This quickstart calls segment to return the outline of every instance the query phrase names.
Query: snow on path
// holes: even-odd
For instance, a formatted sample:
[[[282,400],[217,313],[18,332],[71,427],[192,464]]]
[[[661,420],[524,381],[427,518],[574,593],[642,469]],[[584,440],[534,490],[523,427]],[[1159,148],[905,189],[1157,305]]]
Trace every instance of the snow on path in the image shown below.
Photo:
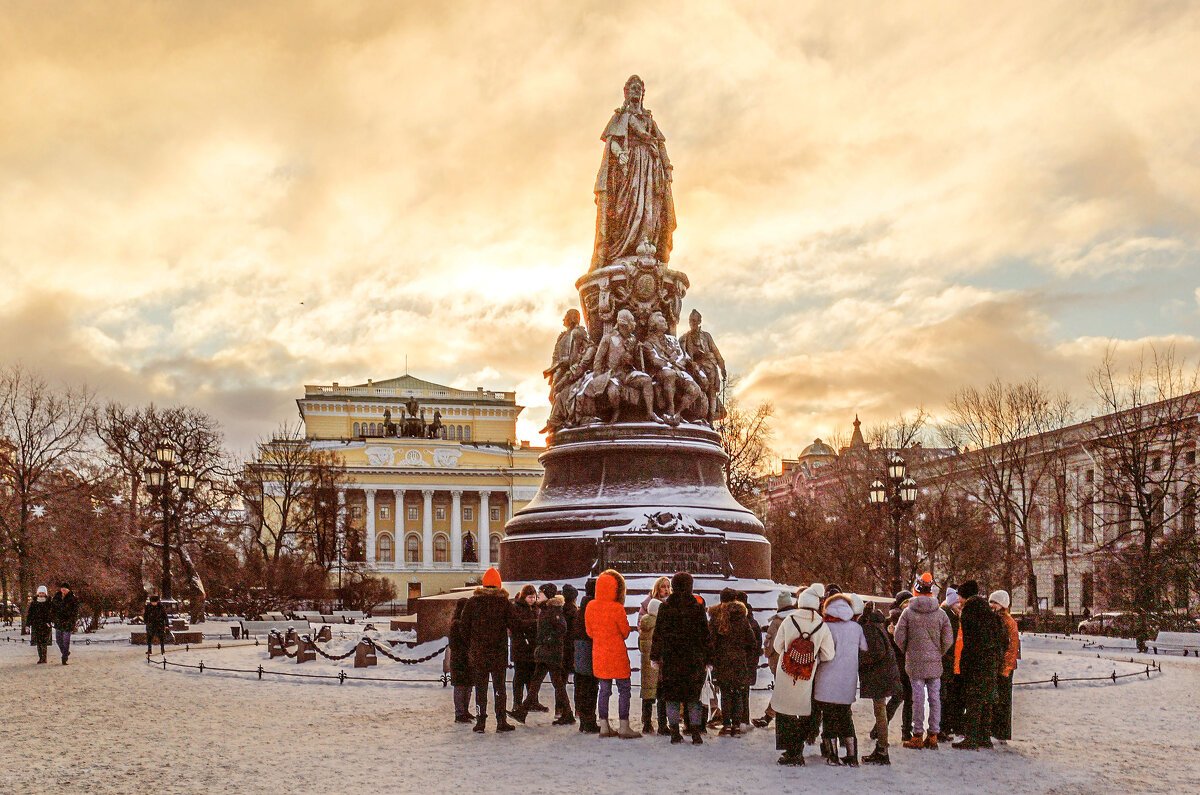
[[[451,721],[450,691],[435,685],[315,681],[151,668],[140,649],[120,645],[79,647],[68,666],[35,664],[32,648],[0,643],[0,717],[0,793],[250,792],[444,792],[483,788],[499,792],[611,792],[615,791],[796,792],[818,787],[825,792],[957,792],[967,788],[998,792],[1191,792],[1200,778],[1200,668],[1179,658],[1161,658],[1165,673],[1154,678],[1131,677],[1118,683],[1027,687],[1015,689],[1015,742],[992,751],[909,751],[900,747],[894,723],[891,768],[827,768],[810,752],[807,768],[776,767],[773,730],[755,730],[740,739],[710,737],[703,747],[672,746],[661,736],[629,741],[600,738],[549,725],[550,716],[536,713],[513,733],[477,735]],[[1047,673],[1099,675],[1138,667],[1097,659],[1074,642],[1031,638],[1018,681]],[[250,668],[267,661],[263,647],[170,653],[169,660]],[[439,660],[418,666],[380,665],[370,675],[430,677],[440,673]],[[869,702],[859,701],[854,711],[863,754],[871,751]],[[285,667],[277,660],[270,668],[327,674],[341,667],[325,661]],[[752,712],[760,714],[768,694],[752,694]]]

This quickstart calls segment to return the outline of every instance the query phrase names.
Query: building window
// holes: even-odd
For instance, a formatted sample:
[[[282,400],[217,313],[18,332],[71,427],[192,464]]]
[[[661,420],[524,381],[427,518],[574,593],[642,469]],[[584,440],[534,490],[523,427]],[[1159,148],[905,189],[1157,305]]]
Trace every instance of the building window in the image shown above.
[[[419,536],[415,534],[410,534],[406,539],[405,560],[410,563],[416,563],[421,561],[421,541]]]
[[[1131,528],[1131,507],[1123,495],[1117,507],[1116,528],[1118,537],[1123,537],[1129,533]]]
[[[381,505],[379,508],[379,518],[385,520],[390,519],[391,515],[391,510],[390,506],[385,505]]]
[[[409,506],[407,509],[407,519],[411,521],[416,521],[420,519],[419,512],[419,508],[416,506]]]
[[[377,560],[380,562],[385,562],[389,563],[394,562],[394,549],[392,536],[389,534],[381,534],[377,540]]]
[[[1174,590],[1174,607],[1179,608],[1186,609],[1188,605],[1189,579],[1187,571],[1183,570],[1178,570],[1175,575]]]
[[[463,438],[466,442],[471,440],[471,426],[464,426],[463,431]]]
[[[441,521],[445,520],[446,516],[446,510],[444,506],[437,506],[434,510],[434,516],[435,520]]]
[[[465,506],[462,508],[463,516],[462,515],[463,520],[469,522],[474,521],[474,508],[471,506]]]
[[[437,534],[434,539],[434,562],[439,563],[449,562],[449,545],[447,537],[442,534]]]
[[[1185,464],[1190,466],[1195,465],[1196,461],[1196,455],[1195,451],[1187,451],[1184,456]]]
[[[1093,468],[1086,470],[1085,478],[1086,482],[1090,483],[1094,482],[1095,476],[1095,472]]]
[[[500,507],[491,507],[489,511],[490,517],[490,522],[496,522],[500,521]]]
[[[369,436],[377,436],[377,428],[376,423],[369,423]]]
[[[1034,609],[1037,609],[1037,604],[1034,596],[1036,589],[1036,578],[1032,576],[1027,579],[1026,598],[1027,607]]]
[[[490,538],[490,542],[489,546],[490,552],[490,559],[494,565],[499,562],[501,535],[497,534],[493,534]]]
[[[1095,543],[1094,532],[1094,499],[1093,495],[1089,494],[1084,498],[1080,513],[1082,529],[1082,540],[1085,545],[1090,545]]]
[[[1053,576],[1053,606],[1056,608],[1061,608],[1065,606],[1066,602],[1066,581],[1064,575],[1058,574]]]
[[[1165,498],[1164,494],[1161,490],[1155,489],[1151,495],[1151,521],[1154,532],[1162,531],[1165,517]]]
[[[351,505],[350,508],[350,514],[351,518],[356,519],[361,519],[363,516],[363,506],[359,505]]]
[[[1082,574],[1080,600],[1081,607],[1091,609],[1093,605],[1093,575],[1090,571]]]
[[[1179,530],[1185,537],[1189,537],[1195,533],[1196,527],[1196,492],[1195,487],[1189,486],[1184,492],[1181,501],[1179,516]]]
[[[1028,513],[1026,523],[1026,530],[1027,542],[1032,546],[1040,543],[1042,535],[1042,530],[1043,518],[1041,509],[1036,506],[1032,506]]]
[[[1152,459],[1152,471],[1160,471],[1162,467],[1162,456],[1154,456]]]
[[[353,425],[352,435],[357,438],[360,434],[360,425],[356,421]]]

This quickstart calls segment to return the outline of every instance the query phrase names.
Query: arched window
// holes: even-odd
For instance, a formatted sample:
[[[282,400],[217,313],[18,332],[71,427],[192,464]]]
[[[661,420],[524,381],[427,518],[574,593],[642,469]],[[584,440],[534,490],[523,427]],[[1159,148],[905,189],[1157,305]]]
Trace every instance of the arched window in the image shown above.
[[[434,563],[443,563],[449,561],[449,543],[447,537],[443,534],[439,534],[434,537]]]
[[[369,431],[371,436],[377,436],[377,427],[376,423],[371,422],[369,426]]]
[[[360,426],[358,422],[354,422],[353,424],[353,428],[352,435],[357,438],[360,434]]]
[[[405,561],[411,563],[417,563],[421,561],[421,538],[416,534],[411,534],[406,537]]]
[[[500,534],[492,534],[490,538],[490,559],[493,564],[499,563],[500,548],[500,544],[502,537]]]
[[[468,424],[468,426],[464,426],[463,431],[463,438],[466,442],[471,440],[471,428]]]
[[[393,539],[390,534],[385,533],[377,537],[376,561],[389,563],[394,562],[394,550]]]
[[[443,439],[447,439],[447,426],[442,426],[439,430],[439,438]]]

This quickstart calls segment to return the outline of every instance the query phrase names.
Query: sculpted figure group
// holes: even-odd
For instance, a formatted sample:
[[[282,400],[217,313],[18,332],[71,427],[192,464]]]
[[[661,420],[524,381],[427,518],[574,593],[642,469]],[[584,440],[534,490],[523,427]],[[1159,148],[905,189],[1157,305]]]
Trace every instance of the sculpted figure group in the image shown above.
[[[551,366],[543,372],[550,382],[551,413],[543,432],[595,423],[615,423],[625,421],[648,421],[675,426],[686,421],[710,426],[725,415],[719,394],[725,374],[724,362],[711,336],[700,329],[701,315],[694,310],[691,317],[692,331],[679,340],[669,333],[669,324],[663,312],[654,310],[641,334],[633,312],[623,307],[616,312],[615,321],[596,344],[581,326],[579,310],[569,309],[564,318],[564,330],[558,337]]]

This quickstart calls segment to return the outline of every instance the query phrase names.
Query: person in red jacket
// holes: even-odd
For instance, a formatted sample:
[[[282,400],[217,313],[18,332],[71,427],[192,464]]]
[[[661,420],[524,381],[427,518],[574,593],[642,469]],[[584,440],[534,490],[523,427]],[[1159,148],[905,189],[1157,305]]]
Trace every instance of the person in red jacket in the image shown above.
[[[585,619],[586,630],[593,643],[592,653],[593,673],[599,684],[598,713],[601,737],[619,736],[623,738],[637,738],[643,736],[629,725],[631,687],[631,668],[625,642],[631,630],[625,608],[626,587],[622,574],[609,568],[597,578],[595,599],[587,604]],[[609,721],[609,703],[613,680],[617,681],[620,729],[614,731]]]

